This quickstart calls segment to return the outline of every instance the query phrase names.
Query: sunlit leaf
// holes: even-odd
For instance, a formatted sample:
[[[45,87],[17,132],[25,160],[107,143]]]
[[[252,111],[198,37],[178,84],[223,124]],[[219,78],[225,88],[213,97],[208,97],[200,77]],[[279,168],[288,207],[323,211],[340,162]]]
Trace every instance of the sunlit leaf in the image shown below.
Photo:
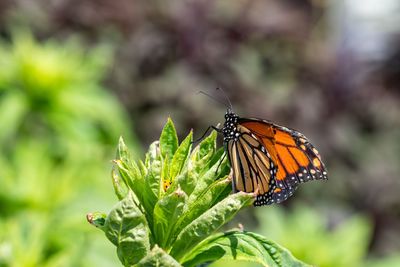
[[[178,259],[179,259],[190,249],[196,244],[201,241],[232,219],[235,214],[242,208],[246,206],[250,206],[254,200],[254,195],[241,192],[229,196],[208,210],[185,227],[178,236],[171,250],[171,255]]]
[[[174,124],[170,118],[168,118],[168,120],[163,129],[160,138],[160,148],[162,157],[164,158],[168,157],[171,160],[176,151],[178,147],[178,139]]]
[[[181,261],[185,267],[189,267],[196,266],[201,263],[215,261],[221,259],[227,259],[242,260],[260,263],[264,266],[273,267],[287,266],[296,267],[303,267],[310,266],[296,259],[289,251],[260,235],[249,232],[245,232],[237,230],[233,230],[225,233],[216,234],[209,237],[200,243],[189,252],[185,256]]]
[[[149,231],[146,219],[143,213],[139,209],[134,202],[132,195],[129,194],[126,198],[119,202],[109,214],[106,219],[103,229],[107,237],[117,248],[117,253],[121,261],[125,265],[131,265],[136,263],[142,259],[150,250]]]

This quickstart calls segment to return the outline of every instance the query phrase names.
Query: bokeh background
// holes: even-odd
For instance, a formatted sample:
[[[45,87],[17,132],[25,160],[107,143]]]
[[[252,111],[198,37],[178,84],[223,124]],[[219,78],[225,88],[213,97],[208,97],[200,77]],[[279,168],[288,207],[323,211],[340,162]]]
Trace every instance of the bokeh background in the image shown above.
[[[182,138],[193,128],[198,138],[209,125],[221,124],[226,107],[196,92],[202,90],[220,99],[225,99],[215,88],[222,86],[240,116],[265,118],[303,132],[318,148],[328,169],[330,179],[326,182],[312,182],[300,187],[294,196],[283,204],[244,210],[229,227],[242,223],[245,229],[258,232],[289,248],[295,256],[316,266],[400,266],[400,3],[395,0],[345,0],[335,1],[313,0],[190,0],[186,1],[82,0],[0,0],[0,266],[119,266],[115,250],[99,232],[86,223],[85,213],[97,210],[108,212],[115,202],[110,178],[111,160],[114,156],[118,138],[121,134],[137,157],[141,157],[149,144],[157,138],[167,117],[171,115]],[[258,266],[242,262],[230,262],[230,266]],[[226,266],[226,261],[213,266]]]

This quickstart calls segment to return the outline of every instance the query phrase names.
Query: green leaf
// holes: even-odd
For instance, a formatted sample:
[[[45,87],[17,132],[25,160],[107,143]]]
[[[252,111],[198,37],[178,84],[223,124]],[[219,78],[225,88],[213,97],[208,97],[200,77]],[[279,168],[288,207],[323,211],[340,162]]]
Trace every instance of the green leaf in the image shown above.
[[[208,237],[192,249],[181,261],[185,267],[190,267],[195,266],[201,263],[215,261],[221,259],[229,259],[250,261],[259,263],[264,266],[275,267],[282,267],[288,266],[295,267],[304,267],[308,265],[296,259],[289,251],[273,242],[258,234],[236,230],[234,230],[224,233],[219,233]]]
[[[196,200],[206,191],[208,190],[208,189],[214,181],[224,173],[225,174],[226,174],[226,170],[225,168],[227,164],[227,159],[225,156],[225,158],[222,162],[220,161],[216,162],[212,167],[207,170],[207,172],[200,176],[197,181],[194,189],[189,198],[188,202],[188,206],[189,206]]]
[[[156,160],[160,160],[161,153],[160,150],[160,143],[159,141],[155,141],[151,144],[150,144],[148,152],[146,154],[145,161],[145,165],[146,169],[149,169],[151,167],[151,163]]]
[[[211,135],[207,136],[204,140],[203,139],[199,145],[199,150],[196,156],[197,156],[197,160],[203,159],[209,155],[211,151],[212,152],[215,152],[216,148],[216,141],[218,133],[214,130],[209,134]]]
[[[140,171],[133,161],[130,169],[126,164],[120,160],[115,160],[114,162],[119,172],[119,176],[124,182],[130,188],[145,210],[145,214],[148,219],[149,220],[153,210],[154,204],[157,200],[156,196],[152,192],[146,184],[146,180],[142,176]]]
[[[142,203],[144,198],[143,192],[145,185],[145,181],[143,176],[142,171],[133,160],[131,155],[122,137],[120,137],[117,152],[117,158],[114,162],[118,170],[118,174],[113,170],[112,176],[114,189],[117,196],[119,198],[125,195],[124,192],[125,190],[119,182],[121,178],[125,185],[129,187],[135,194]]]
[[[150,201],[153,207],[157,201],[160,196],[162,190],[163,182],[163,172],[166,172],[168,167],[168,159],[164,160],[164,163],[161,159],[159,160],[154,160],[151,164],[150,168],[148,169],[148,173],[146,177],[146,181],[145,192],[146,196]]]
[[[170,241],[173,241],[183,228],[187,226],[191,222],[209,209],[220,197],[225,198],[231,191],[231,179],[227,178],[223,180],[216,181],[210,186],[209,190],[206,190],[205,193],[198,197],[190,206],[183,216],[180,217],[174,228],[174,235]]]
[[[119,139],[117,151],[117,158],[119,159],[129,166],[132,162],[133,163],[132,157],[122,137],[122,135]]]
[[[238,192],[229,196],[208,210],[185,227],[178,236],[171,250],[171,255],[178,260],[190,249],[196,244],[205,238],[226,223],[231,220],[236,213],[243,207],[251,205],[254,201],[254,194],[250,194],[242,192]]]
[[[140,160],[139,159],[139,163],[138,165],[141,176],[143,177],[147,176],[147,169],[144,162]]]
[[[210,135],[203,140],[200,144],[195,147],[190,157],[191,165],[189,169],[190,175],[193,179],[197,180],[198,176],[206,171],[209,163],[214,154],[216,150],[216,144],[217,132],[213,131]]]
[[[133,192],[145,210],[145,215],[149,223],[152,230],[153,217],[152,219],[154,205],[157,202],[161,184],[161,159],[159,147],[159,142],[153,142],[150,146],[149,151],[146,155],[146,163],[139,162],[139,166],[133,161],[127,148],[124,143],[121,137],[118,147],[118,151],[117,153],[119,159],[114,161],[118,169],[121,178]]]
[[[164,159],[162,163],[162,170],[160,179],[159,183],[158,192],[158,199],[160,199],[164,194],[167,188],[165,185],[168,185],[169,188],[170,177],[169,173],[171,164],[170,163],[168,157]]]
[[[160,142],[153,142],[150,146],[148,154],[146,184],[147,184],[146,189],[148,195],[151,199],[151,203],[153,204],[153,208],[155,203],[159,197],[162,189],[162,181],[163,173],[168,171],[169,163],[168,165],[169,159],[163,160],[160,153]]]
[[[171,160],[178,147],[178,139],[176,131],[173,123],[171,119],[169,117],[164,127],[161,134],[160,139],[160,148],[162,157],[164,158],[168,157]]]
[[[221,182],[226,181],[227,184],[228,182],[228,187],[227,185],[224,189],[224,191],[220,192],[218,196],[215,198],[213,197],[214,202],[213,205],[221,201],[225,198],[230,194],[232,193],[232,178],[230,174],[229,174],[226,179],[221,180]]]
[[[192,192],[196,185],[196,182],[194,178],[189,173],[187,169],[185,169],[174,179],[174,183],[172,185],[171,190],[174,190],[179,187],[188,195]]]
[[[181,216],[183,211],[185,202],[187,198],[186,193],[179,188],[177,190],[159,200],[156,205],[154,209],[154,233],[156,242],[163,248],[167,244],[170,233],[179,217]]]
[[[213,155],[209,162],[209,166],[212,166],[216,163],[220,161],[223,159],[227,158],[227,155],[223,153],[225,153],[225,148],[222,147],[217,150],[216,151]],[[220,175],[226,175],[230,170],[230,166],[226,166],[228,167],[224,169],[221,169]],[[225,170],[227,172],[222,172]]]
[[[169,180],[173,181],[176,176],[180,173],[186,163],[189,156],[190,151],[192,142],[192,131],[191,131],[178,148],[173,156],[170,169],[170,175]]]
[[[122,179],[117,170],[115,170],[115,166],[112,170],[111,175],[114,191],[119,201],[120,200],[124,199],[128,193],[128,189],[126,184],[124,183],[121,184],[121,179]]]
[[[138,207],[136,205],[131,194],[127,194],[129,195],[121,201],[115,206],[107,217],[103,228],[107,237],[113,244],[117,246],[117,253],[121,261],[126,267],[136,263],[146,255],[150,251],[149,231],[145,217]]]
[[[139,267],[155,267],[153,266],[160,267],[179,267],[181,266],[177,261],[156,245],[147,256],[142,259],[136,266]]]

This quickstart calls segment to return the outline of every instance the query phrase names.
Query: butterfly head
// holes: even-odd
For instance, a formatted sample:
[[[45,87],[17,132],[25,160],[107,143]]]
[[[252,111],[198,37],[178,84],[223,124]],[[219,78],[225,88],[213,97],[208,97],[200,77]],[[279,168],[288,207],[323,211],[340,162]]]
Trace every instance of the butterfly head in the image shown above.
[[[231,109],[228,109],[225,115],[225,121],[224,125],[222,129],[222,132],[224,136],[224,142],[228,142],[228,141],[236,138],[238,132],[237,131],[237,127],[239,116],[234,113]]]

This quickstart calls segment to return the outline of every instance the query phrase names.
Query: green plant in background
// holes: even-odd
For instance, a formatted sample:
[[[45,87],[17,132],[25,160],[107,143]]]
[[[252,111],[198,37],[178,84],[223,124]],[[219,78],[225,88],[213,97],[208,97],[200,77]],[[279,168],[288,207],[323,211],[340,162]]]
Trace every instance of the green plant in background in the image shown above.
[[[62,44],[50,40],[43,44],[36,42],[27,31],[17,31],[13,36],[11,44],[4,42],[0,43],[0,63],[2,67],[0,74],[0,120],[3,126],[0,135],[0,143],[3,147],[12,145],[19,140],[28,136],[42,139],[52,143],[51,152],[63,155],[71,149],[79,149],[81,153],[87,153],[92,144],[113,144],[114,138],[122,133],[127,134],[127,138],[132,139],[127,128],[124,123],[127,119],[118,102],[102,87],[101,82],[111,58],[111,49],[107,46],[100,46],[92,48],[89,52],[82,49],[80,43],[72,39],[66,41]]]
[[[0,132],[0,202],[0,266],[83,266],[87,265],[106,266],[107,253],[99,253],[95,255],[87,245],[94,237],[91,232],[82,226],[81,214],[87,212],[88,207],[110,205],[112,196],[106,188],[106,183],[92,183],[103,175],[115,140],[122,134],[126,136],[128,141],[137,149],[129,127],[127,117],[117,100],[102,87],[101,80],[111,60],[111,47],[101,46],[85,51],[77,40],[69,39],[62,44],[54,41],[38,42],[26,31],[18,31],[13,34],[10,42],[3,40],[0,44],[0,110],[1,127]],[[107,247],[101,246],[100,250],[107,251]]]
[[[263,212],[257,210],[257,216],[261,222],[260,232],[279,242],[290,250],[294,255],[300,259],[320,267],[361,266],[365,265],[364,260],[367,254],[371,232],[371,226],[368,220],[360,215],[355,215],[334,226],[329,229],[327,217],[313,209],[299,205],[285,211],[282,207],[276,206],[271,207]]]
[[[397,266],[399,262],[400,256],[395,254],[389,257],[383,258],[379,258],[367,257],[372,233],[372,226],[369,220],[361,214],[353,215],[349,218],[340,220],[329,227],[328,219],[324,212],[302,205],[297,205],[288,210],[280,206],[272,206],[268,209],[263,211],[257,209],[256,214],[260,223],[259,232],[288,248],[297,258],[317,266],[326,267],[366,266],[371,267]]]
[[[223,158],[223,149],[216,149],[216,132],[212,133],[191,151],[192,141],[192,132],[179,145],[173,121],[168,120],[161,134],[160,140],[151,145],[144,161],[134,162],[121,138],[118,149],[117,157],[112,175],[115,192],[120,200],[108,215],[100,213],[88,214],[88,221],[105,232],[106,237],[117,247],[118,257],[124,266],[194,266],[222,259],[234,259],[258,262],[265,266],[308,266],[293,257],[289,251],[257,234],[237,229],[221,233],[214,232],[232,219],[238,211],[254,202],[254,194],[239,192],[231,195],[231,184],[228,161]]]
[[[397,266],[399,262],[400,256],[395,254],[389,257],[381,258],[375,258],[367,257],[371,234],[372,227],[368,219],[361,215],[354,215],[342,221],[328,227],[327,213],[315,210],[316,209],[299,204],[289,209],[276,205],[269,206],[267,209],[256,209],[256,215],[260,224],[258,231],[287,248],[297,258],[306,262],[310,263],[314,266],[327,267],[363,266],[374,267],[382,267]],[[210,265],[214,267],[225,266],[252,267],[261,266],[260,264],[250,263],[237,263],[230,261],[221,261]]]

